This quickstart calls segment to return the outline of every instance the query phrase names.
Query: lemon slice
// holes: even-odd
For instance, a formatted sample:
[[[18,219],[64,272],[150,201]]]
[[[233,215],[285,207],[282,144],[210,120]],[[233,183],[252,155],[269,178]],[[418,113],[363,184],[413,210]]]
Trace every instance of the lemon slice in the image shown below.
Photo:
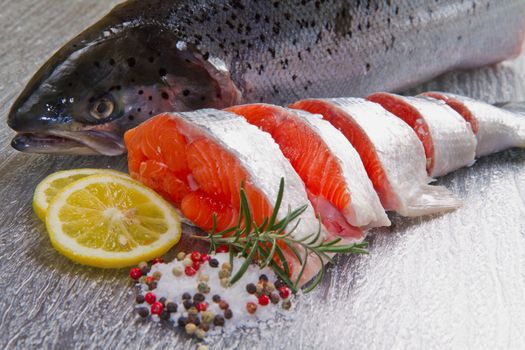
[[[67,185],[77,180],[90,175],[99,174],[111,174],[128,178],[128,175],[117,171],[105,169],[97,169],[86,168],[82,169],[76,169],[56,172],[48,176],[38,184],[35,190],[33,198],[33,208],[36,214],[41,220],[45,220],[46,211],[52,198],[62,189]]]
[[[76,262],[87,265],[108,268],[117,268],[135,265],[142,261],[150,260],[165,253],[180,240],[181,232],[180,219],[172,206],[152,190],[133,180],[108,174],[84,177],[64,187],[52,200],[46,213],[46,226],[53,246],[65,256]]]

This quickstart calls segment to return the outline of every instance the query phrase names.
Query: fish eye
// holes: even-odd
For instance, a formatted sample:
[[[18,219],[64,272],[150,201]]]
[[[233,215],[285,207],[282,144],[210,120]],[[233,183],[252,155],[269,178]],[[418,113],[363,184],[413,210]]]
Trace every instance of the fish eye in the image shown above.
[[[110,97],[104,96],[91,103],[89,112],[91,116],[97,120],[105,119],[111,116],[114,110],[114,103]]]

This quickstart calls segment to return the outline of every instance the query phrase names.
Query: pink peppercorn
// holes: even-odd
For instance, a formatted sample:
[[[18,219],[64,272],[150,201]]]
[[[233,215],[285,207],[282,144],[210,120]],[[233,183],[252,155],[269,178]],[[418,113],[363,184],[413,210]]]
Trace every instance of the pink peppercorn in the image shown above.
[[[199,262],[201,259],[201,254],[199,252],[195,251],[193,252],[192,252],[190,257],[193,262]]]
[[[151,307],[151,313],[153,314],[160,315],[162,312],[164,308],[163,304],[159,302],[154,302]]]
[[[270,300],[268,296],[264,294],[259,297],[258,301],[260,305],[265,306],[269,304]]]
[[[140,268],[136,267],[131,269],[129,274],[132,279],[137,280],[142,276],[142,270]]]
[[[155,294],[154,294],[150,292],[149,292],[145,294],[145,300],[148,304],[152,304],[155,303],[156,299],[156,298]]]
[[[290,290],[286,287],[281,287],[279,290],[279,296],[283,299],[285,299],[289,297],[290,295]]]
[[[194,276],[196,274],[197,270],[192,266],[187,266],[185,269],[185,274],[188,276]]]

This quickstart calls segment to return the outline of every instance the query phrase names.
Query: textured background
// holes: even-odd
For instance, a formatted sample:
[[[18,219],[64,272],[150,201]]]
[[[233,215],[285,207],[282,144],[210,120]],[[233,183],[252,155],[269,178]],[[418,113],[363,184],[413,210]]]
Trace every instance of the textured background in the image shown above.
[[[377,230],[371,239],[370,256],[339,258],[320,288],[299,303],[290,320],[282,320],[255,330],[247,330],[216,340],[216,348],[280,349],[417,348],[525,348],[525,207],[525,151],[512,150],[479,160],[475,165],[439,180],[465,200],[464,207],[452,214],[416,220],[393,218],[394,226],[387,230]],[[116,1],[76,0],[0,0],[0,114],[4,126],[0,137],[0,348],[127,348],[193,348],[194,344],[171,327],[144,323],[132,313],[133,297],[126,271],[104,271],[77,266],[59,255],[51,247],[43,226],[32,212],[30,204],[33,188],[44,176],[56,170],[85,166],[125,168],[125,158],[35,156],[16,153],[8,146],[13,133],[4,123],[8,108],[27,80],[54,50],[107,11]],[[525,56],[517,60],[475,71],[449,74],[419,88],[444,89],[490,101],[525,100]]]

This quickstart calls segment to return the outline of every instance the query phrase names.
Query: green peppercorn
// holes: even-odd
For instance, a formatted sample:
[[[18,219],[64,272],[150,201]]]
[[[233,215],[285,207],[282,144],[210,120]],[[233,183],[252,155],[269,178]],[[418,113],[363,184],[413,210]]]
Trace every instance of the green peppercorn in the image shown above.
[[[162,274],[160,271],[157,271],[153,272],[152,276],[155,280],[159,280],[161,278]]]
[[[138,268],[142,270],[145,268],[149,267],[147,263],[148,262],[143,262],[145,261],[141,262],[138,264]]]
[[[282,303],[282,308],[285,310],[289,310],[291,307],[291,301],[289,300],[284,300]]]
[[[203,282],[200,282],[197,288],[200,293],[202,293],[206,294],[210,292],[210,288],[207,283]]]
[[[228,288],[229,286],[229,278],[221,278],[220,281],[221,286],[224,288]]]
[[[193,306],[188,309],[188,314],[190,315],[194,315],[198,314],[198,309],[195,307]]]
[[[263,288],[265,290],[263,290],[265,294],[269,294],[275,291],[275,287],[273,283],[269,282],[265,284]]]
[[[227,270],[230,271],[232,270],[232,265],[228,262],[226,262],[221,265],[221,269]]]
[[[214,315],[212,311],[211,311],[208,310],[201,313],[202,322],[207,323],[212,323],[214,320],[215,315]]]
[[[203,329],[197,329],[195,332],[195,336],[200,339],[203,339],[205,337],[206,333]]]
[[[187,323],[185,326],[185,330],[187,334],[191,335],[194,334],[197,328],[197,326],[195,324],[191,323]]]
[[[227,278],[229,278],[231,276],[231,272],[230,271],[225,269],[221,269],[218,274],[220,279]]]
[[[178,253],[176,257],[178,258],[176,259],[180,261],[184,260],[184,259],[186,255],[186,253],[181,251],[181,252]]]
[[[209,280],[209,276],[205,274],[200,274],[202,275],[199,275],[198,279],[200,280],[198,281],[204,282],[208,282]]]
[[[174,267],[172,270],[172,274],[176,277],[178,277],[182,275],[183,273],[182,269],[181,269],[178,267]]]

